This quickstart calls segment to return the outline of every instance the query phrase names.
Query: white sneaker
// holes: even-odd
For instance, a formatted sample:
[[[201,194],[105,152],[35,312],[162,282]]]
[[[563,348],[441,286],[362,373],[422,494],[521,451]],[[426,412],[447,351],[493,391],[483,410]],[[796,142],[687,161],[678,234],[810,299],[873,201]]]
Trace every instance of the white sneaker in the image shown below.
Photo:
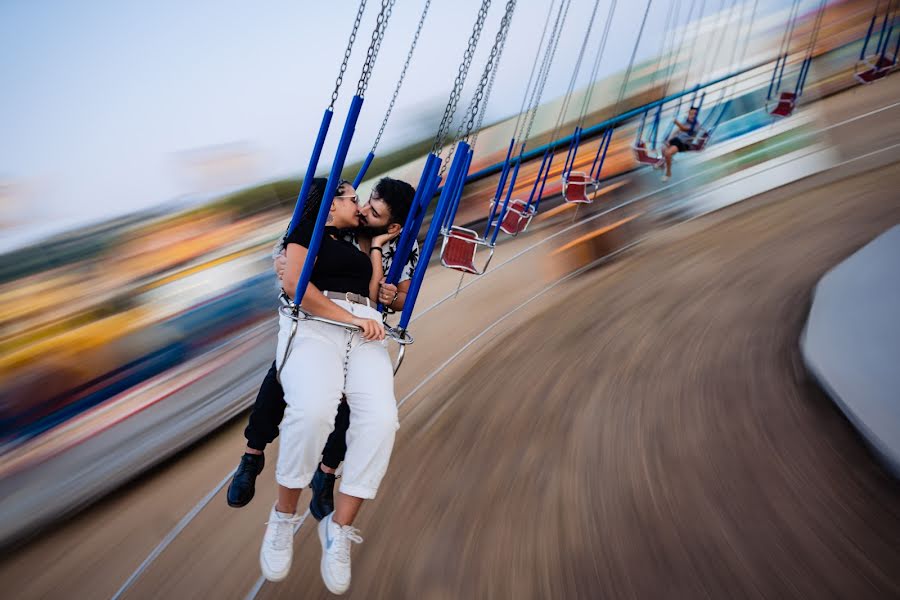
[[[329,591],[336,595],[343,594],[349,588],[351,580],[351,561],[350,557],[351,543],[360,543],[364,540],[359,536],[359,530],[351,526],[341,526],[332,521],[333,512],[319,522],[318,528],[319,536],[323,551],[320,570],[324,582]]]
[[[274,582],[282,581],[287,575],[290,569],[292,561],[294,527],[300,521],[301,516],[295,514],[289,516],[278,512],[272,507],[260,551],[260,564],[263,575],[268,580]]]
[[[662,181],[664,182],[669,181],[671,177],[668,175],[663,175],[662,177]]]

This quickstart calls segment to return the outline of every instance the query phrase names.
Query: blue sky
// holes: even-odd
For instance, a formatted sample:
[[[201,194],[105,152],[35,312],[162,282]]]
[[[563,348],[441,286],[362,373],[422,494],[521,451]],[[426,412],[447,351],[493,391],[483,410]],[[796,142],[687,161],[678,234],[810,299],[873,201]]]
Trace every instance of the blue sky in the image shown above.
[[[0,181],[12,186],[15,203],[28,206],[26,219],[46,223],[88,221],[138,209],[224,185],[243,184],[302,172],[322,113],[327,104],[357,6],[357,2],[240,2],[229,0],[178,2],[30,2],[15,0],[0,4],[0,68],[4,91],[0,98]],[[433,135],[479,4],[478,0],[435,0],[381,149],[385,151]],[[422,8],[422,1],[398,0],[371,83],[350,160],[364,156],[380,124]],[[521,0],[515,15],[507,47],[487,113],[488,122],[517,112],[548,5],[539,0]],[[574,0],[545,94],[548,100],[565,92],[594,0]],[[624,69],[631,51],[645,3],[620,1],[601,75]],[[353,92],[379,3],[370,0],[337,108],[339,120]],[[192,168],[192,159],[222,147],[243,157],[224,179]],[[470,78],[473,82],[492,41],[505,2],[494,1]],[[661,7],[652,12],[639,57],[657,53],[666,15]],[[594,40],[610,3],[601,0]],[[582,69],[582,85],[590,66],[590,57]]]

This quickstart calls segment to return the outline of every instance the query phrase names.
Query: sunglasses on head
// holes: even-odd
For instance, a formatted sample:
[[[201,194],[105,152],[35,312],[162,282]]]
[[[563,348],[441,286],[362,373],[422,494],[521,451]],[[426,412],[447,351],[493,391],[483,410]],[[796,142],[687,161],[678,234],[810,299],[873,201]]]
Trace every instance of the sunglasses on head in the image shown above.
[[[359,196],[357,194],[349,195],[343,195],[342,191],[345,185],[349,185],[351,182],[347,180],[341,180],[337,186],[337,190],[338,194],[334,198],[348,198],[353,199],[354,203],[358,204],[359,200]]]

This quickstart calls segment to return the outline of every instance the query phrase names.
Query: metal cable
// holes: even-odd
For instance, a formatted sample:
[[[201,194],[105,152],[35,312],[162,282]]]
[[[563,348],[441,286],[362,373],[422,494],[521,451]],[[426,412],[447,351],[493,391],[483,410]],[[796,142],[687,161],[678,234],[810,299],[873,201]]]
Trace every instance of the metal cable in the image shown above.
[[[384,118],[381,125],[370,152],[374,153],[379,144],[393,109],[404,80],[419,38],[428,12],[431,4],[431,0],[426,0],[424,7],[407,56]]]

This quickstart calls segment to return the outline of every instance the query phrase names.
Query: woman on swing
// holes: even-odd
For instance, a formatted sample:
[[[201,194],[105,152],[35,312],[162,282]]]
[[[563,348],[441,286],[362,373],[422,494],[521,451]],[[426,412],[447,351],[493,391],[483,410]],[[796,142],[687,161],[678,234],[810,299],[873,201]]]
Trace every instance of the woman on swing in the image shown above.
[[[663,181],[668,181],[671,177],[671,166],[674,155],[680,152],[685,152],[690,150],[690,145],[700,128],[700,124],[698,120],[698,107],[690,107],[687,118],[684,124],[675,119],[674,124],[680,131],[667,141],[661,159],[665,166],[665,173],[663,177]]]
[[[399,422],[393,387],[393,365],[386,348],[384,326],[375,305],[383,272],[381,256],[377,251],[368,255],[340,236],[339,231],[360,225],[354,189],[344,181],[339,186],[327,218],[327,226],[308,287],[302,299],[302,309],[316,316],[355,325],[359,332],[315,321],[301,321],[288,351],[292,320],[281,314],[276,360],[287,405],[280,428],[281,443],[276,466],[277,500],[271,511],[260,553],[263,576],[274,582],[286,578],[291,565],[294,527],[301,519],[296,510],[301,490],[309,485],[318,467],[322,449],[333,427],[341,397],[345,396],[353,416],[346,435],[347,446],[341,489],[335,496],[335,509],[319,523],[319,536],[322,547],[321,573],[326,587],[335,595],[347,591],[351,579],[350,546],[363,540],[352,525],[364,499],[374,498],[388,465]],[[326,181],[318,179],[312,185],[301,222],[284,238],[287,264],[283,279],[284,288],[292,298],[305,261]]]

